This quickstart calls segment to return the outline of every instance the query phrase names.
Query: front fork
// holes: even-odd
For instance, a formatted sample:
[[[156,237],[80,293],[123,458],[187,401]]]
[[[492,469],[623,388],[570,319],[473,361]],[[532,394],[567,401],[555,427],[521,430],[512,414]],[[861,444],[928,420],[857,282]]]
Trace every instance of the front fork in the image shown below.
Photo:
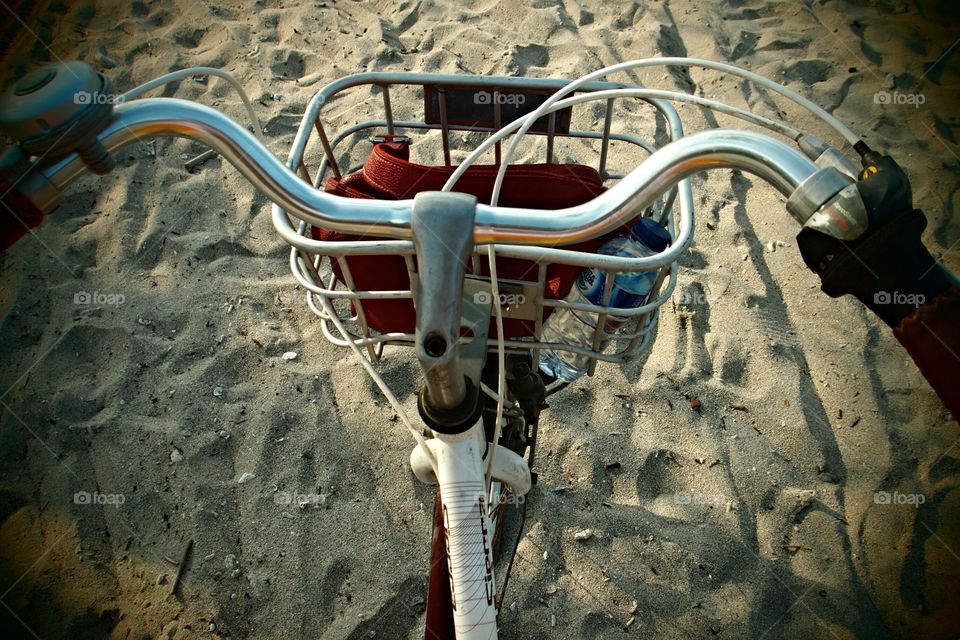
[[[481,420],[465,433],[454,435],[441,435],[430,441],[430,447],[435,455],[443,522],[443,530],[454,624],[457,640],[497,639],[497,610],[495,598],[496,591],[493,564],[493,532],[488,514],[488,492],[485,482],[483,458],[487,445]]]
[[[483,425],[480,376],[486,354],[491,297],[471,295],[485,285],[472,281],[464,297],[466,267],[472,255],[476,198],[464,194],[425,192],[415,196],[411,225],[417,260],[414,302],[416,307],[416,353],[424,372],[424,385],[420,392],[418,404],[421,416],[435,437],[427,441],[428,452],[418,447],[411,456],[412,467],[419,480],[439,484],[454,626],[457,640],[497,639],[497,609],[493,563],[493,533],[489,512],[489,488],[486,484],[489,456],[494,457],[490,476],[507,484],[516,495],[524,495],[530,488],[530,472],[523,458],[509,450],[487,442]],[[464,326],[470,336],[461,347]]]
[[[493,568],[494,524],[489,516],[491,495],[484,474],[492,446],[486,439],[483,421],[479,420],[466,432],[454,435],[438,434],[426,442],[433,455],[433,462],[418,446],[411,454],[411,466],[417,478],[427,484],[439,485],[441,514],[435,514],[434,536],[442,532],[443,540],[434,540],[428,597],[427,638],[441,637],[446,613],[434,610],[443,607],[452,608],[457,639],[496,639],[497,603],[495,599],[495,580]],[[492,479],[508,487],[511,494],[521,496],[530,491],[531,475],[525,460],[513,451],[498,445],[491,473]],[[449,603],[445,594],[438,598],[440,588],[449,592]]]

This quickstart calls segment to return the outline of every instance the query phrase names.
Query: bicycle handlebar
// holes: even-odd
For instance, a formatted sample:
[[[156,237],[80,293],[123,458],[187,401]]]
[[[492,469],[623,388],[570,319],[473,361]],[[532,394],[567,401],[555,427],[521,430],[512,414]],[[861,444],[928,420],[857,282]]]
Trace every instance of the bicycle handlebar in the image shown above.
[[[63,189],[87,171],[103,172],[111,167],[109,154],[137,140],[159,136],[185,137],[209,146],[233,164],[262,194],[275,203],[272,222],[285,241],[309,253],[313,241],[294,230],[288,213],[309,224],[343,232],[405,240],[412,239],[413,201],[358,200],[330,195],[316,188],[278,160],[256,137],[228,117],[203,105],[172,98],[153,98],[120,105],[108,112],[79,105],[72,97],[77,86],[105,92],[109,85],[89,68],[77,67],[75,84],[66,74],[36,95],[32,92],[56,75],[42,69],[26,82],[22,93],[7,94],[0,110],[0,125],[22,143],[0,157],[0,177],[17,188],[4,189],[4,195],[24,196],[1,238],[8,245],[60,203]],[[754,132],[715,129],[680,138],[656,151],[613,187],[587,203],[545,214],[542,210],[476,205],[473,244],[517,244],[516,252],[531,247],[559,247],[598,237],[630,220],[679,183],[681,212],[677,234],[670,246],[658,255],[631,260],[631,268],[654,268],[676,260],[689,244],[693,230],[692,195],[687,176],[712,168],[737,168],[758,176],[787,196],[786,208],[804,228],[801,247],[809,266],[832,283],[838,270],[842,281],[857,279],[856,270],[828,269],[810,257],[835,255],[822,247],[861,238],[880,205],[910,207],[909,188],[902,204],[886,186],[889,180],[862,178],[860,182],[830,166],[823,168],[784,143]],[[923,371],[948,402],[955,392],[952,375],[931,377],[929,362]],[[861,140],[855,147],[867,167],[880,176],[871,150]],[[936,265],[917,234],[909,250],[924,258],[916,263]],[[946,273],[934,286],[926,279],[931,298],[947,285],[956,287],[956,277]],[[37,126],[49,112],[54,116],[52,132]],[[868,287],[857,296],[869,306],[872,288]],[[605,262],[612,268],[620,258],[606,255]],[[874,251],[882,262],[886,257],[884,246]],[[873,201],[868,215],[864,193]],[[851,292],[841,287],[831,296]],[[81,133],[63,138],[75,128]],[[45,155],[69,154],[43,160]],[[28,156],[41,156],[32,164]]]
[[[819,168],[797,150],[767,136],[747,131],[718,129],[697,133],[669,144],[658,150],[605,193],[582,205],[552,212],[548,217],[540,210],[477,205],[474,243],[560,246],[599,236],[626,222],[685,177],[704,170],[716,168],[736,168],[759,176],[788,197]],[[413,201],[354,200],[327,194],[303,180],[283,164],[246,129],[228,117],[208,107],[188,101],[171,98],[151,98],[116,106],[113,118],[97,138],[110,153],[139,140],[160,136],[185,137],[209,146],[237,168],[252,185],[288,213],[311,224],[338,231],[410,240],[410,225]],[[89,169],[76,152],[42,168],[42,176],[59,192]],[[679,238],[657,261],[674,259],[683,249],[692,230],[682,223]],[[289,242],[299,237],[285,216],[273,216],[280,232]]]

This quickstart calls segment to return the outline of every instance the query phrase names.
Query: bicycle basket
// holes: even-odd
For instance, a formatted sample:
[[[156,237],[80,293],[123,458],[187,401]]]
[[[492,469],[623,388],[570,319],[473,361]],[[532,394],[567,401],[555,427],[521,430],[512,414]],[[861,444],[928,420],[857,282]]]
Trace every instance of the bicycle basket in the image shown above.
[[[556,80],[392,73],[367,73],[343,78],[320,90],[309,104],[287,164],[305,180],[336,195],[357,198],[406,199],[421,191],[439,190],[453,171],[453,132],[462,132],[462,143],[499,129],[501,120],[529,113],[566,82]],[[294,274],[307,289],[307,304],[320,319],[324,337],[343,347],[348,339],[366,348],[373,359],[380,357],[386,344],[412,346],[414,339],[413,293],[417,282],[416,258],[412,243],[336,233],[301,223],[299,233],[314,240],[308,269],[295,248],[290,258]],[[604,182],[622,177],[607,170],[610,142],[617,141],[649,153],[656,148],[634,133],[612,133],[613,100],[607,101],[602,131],[574,128],[570,109],[541,118],[530,130],[546,142],[546,162],[508,166],[498,204],[548,210],[572,206],[589,200],[605,191]],[[540,341],[542,324],[555,308],[569,306],[563,299],[582,269],[595,267],[614,273],[595,252],[610,235],[562,248],[495,246],[505,345],[509,351],[536,353],[547,344]],[[632,320],[611,337],[597,330],[592,349],[562,344],[548,345],[589,356],[592,370],[596,360],[619,361],[633,357],[649,346],[657,322],[659,306],[669,297],[675,282],[675,262],[659,270],[652,300],[638,309],[616,311]],[[330,137],[319,111],[352,88],[382,95],[383,117],[354,122]],[[455,190],[474,194],[482,202],[489,202],[498,164],[471,166],[458,182]],[[556,162],[555,145],[559,139],[581,140],[600,144],[598,168],[575,162]],[[486,248],[479,246],[474,255],[466,289],[481,295],[490,288]],[[396,132],[417,132],[416,151],[438,141],[443,164],[426,165],[410,162],[411,138]],[[672,207],[675,191],[666,197],[659,210],[642,213],[655,215],[675,238]],[[304,154],[315,130],[323,154],[312,178]],[[418,120],[395,117],[394,112],[422,101],[425,106]],[[673,125],[680,122],[675,112],[666,102],[650,101]],[[463,97],[488,95],[486,117]],[[335,313],[348,329],[347,337],[335,334],[327,311]],[[401,88],[413,91],[413,99],[396,107],[391,94]],[[613,308],[591,305],[585,312],[597,315],[598,328]],[[504,95],[522,96],[531,103],[522,109],[499,97]],[[581,89],[587,91],[624,87],[614,83],[594,83]],[[496,349],[496,330],[492,324],[488,344]],[[357,167],[354,156],[368,150],[367,158]],[[344,175],[339,166],[356,167]],[[499,144],[495,148],[496,163],[501,157]]]

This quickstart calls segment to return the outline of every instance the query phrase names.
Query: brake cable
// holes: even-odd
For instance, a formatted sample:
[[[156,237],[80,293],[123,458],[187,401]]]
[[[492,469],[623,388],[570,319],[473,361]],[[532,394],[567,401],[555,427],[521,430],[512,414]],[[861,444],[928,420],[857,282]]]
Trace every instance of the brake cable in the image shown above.
[[[504,580],[497,598],[498,613],[503,604],[513,565],[518,551],[519,545],[522,540],[526,520],[528,500],[524,499],[518,531],[509,562],[504,575]],[[531,436],[532,434],[531,443],[529,447],[529,456],[528,467],[532,470],[534,464],[535,454],[539,424],[539,420],[532,425]]]

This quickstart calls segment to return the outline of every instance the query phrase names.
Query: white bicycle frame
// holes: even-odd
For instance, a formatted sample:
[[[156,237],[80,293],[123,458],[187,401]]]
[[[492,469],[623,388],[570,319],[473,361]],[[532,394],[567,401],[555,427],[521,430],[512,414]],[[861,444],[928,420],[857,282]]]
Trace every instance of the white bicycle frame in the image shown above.
[[[497,638],[497,604],[495,600],[496,587],[493,563],[494,525],[490,517],[490,492],[485,482],[486,457],[492,445],[486,441],[482,419],[467,431],[456,435],[437,434],[427,443],[436,463],[431,462],[421,447],[415,448],[411,455],[411,466],[418,479],[429,484],[438,484],[443,508],[444,526],[457,640],[488,640]],[[498,445],[491,472],[492,481],[504,484],[513,495],[524,496],[531,486],[530,472],[523,458],[504,447]]]
[[[435,456],[443,513],[455,626],[458,640],[484,640],[497,638],[497,609],[495,599],[496,592],[493,565],[493,533],[488,512],[488,493],[485,483],[483,456],[487,445],[481,420],[465,433],[452,436],[439,435],[431,448]]]

